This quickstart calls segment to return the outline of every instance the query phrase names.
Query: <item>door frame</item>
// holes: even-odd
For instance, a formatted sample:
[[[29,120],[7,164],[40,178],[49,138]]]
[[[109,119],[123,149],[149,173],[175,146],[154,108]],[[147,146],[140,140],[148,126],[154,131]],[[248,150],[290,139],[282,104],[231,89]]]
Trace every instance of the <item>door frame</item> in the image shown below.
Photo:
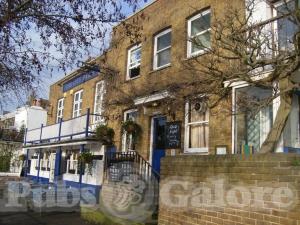
[[[149,157],[149,163],[152,167],[153,154],[154,145],[153,147],[154,138],[154,120],[158,118],[165,117],[167,120],[167,116],[163,115],[154,115],[156,116],[152,116],[151,119],[150,139],[150,149],[149,154],[150,152]]]

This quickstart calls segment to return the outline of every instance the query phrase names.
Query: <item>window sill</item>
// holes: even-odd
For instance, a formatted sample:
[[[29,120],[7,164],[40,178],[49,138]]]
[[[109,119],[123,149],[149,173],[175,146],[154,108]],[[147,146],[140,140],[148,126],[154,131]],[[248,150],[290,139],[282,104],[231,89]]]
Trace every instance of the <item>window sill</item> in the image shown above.
[[[209,155],[209,153],[207,152],[184,152],[183,155]]]
[[[141,77],[141,75],[138,75],[138,76],[131,78],[126,78],[125,82],[129,82],[137,79]]]
[[[166,65],[156,69],[151,70],[149,73],[150,74],[161,71],[163,70],[171,67],[171,64],[168,64]]]
[[[202,154],[206,155],[210,153],[209,152],[208,148],[205,148],[201,149],[184,149],[184,154],[188,155],[197,154]]]
[[[196,58],[200,56],[202,56],[208,54],[208,52],[206,51],[201,51],[201,52],[193,54],[190,55],[190,54],[187,56],[188,57],[183,60],[185,61]]]

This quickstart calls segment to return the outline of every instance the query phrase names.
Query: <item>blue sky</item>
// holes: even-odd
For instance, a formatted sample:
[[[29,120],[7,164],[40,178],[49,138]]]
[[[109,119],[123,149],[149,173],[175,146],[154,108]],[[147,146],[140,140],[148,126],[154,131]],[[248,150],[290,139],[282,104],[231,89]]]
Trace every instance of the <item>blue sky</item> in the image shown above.
[[[64,71],[60,70],[56,66],[54,61],[53,63],[53,67],[55,68],[51,75],[48,71],[43,71],[42,75],[41,73],[41,78],[42,82],[38,84],[38,93],[39,97],[46,98],[47,100],[49,93],[49,87],[51,84],[64,77],[64,76],[77,68],[76,64],[67,70],[66,74]],[[100,55],[101,53],[99,40],[95,40],[93,44],[92,42],[93,47],[90,48],[90,54],[85,54],[83,58],[77,60],[84,61],[90,57],[94,57]],[[25,104],[26,100],[26,96],[25,96],[21,99],[15,99],[17,100],[11,102],[3,107],[3,110],[11,111],[15,109],[17,107]],[[134,13],[131,8],[124,4],[123,9],[124,14],[128,16],[129,16]],[[38,35],[33,32],[32,32],[31,36],[33,40],[35,45],[38,46],[40,45],[40,41],[38,37]],[[138,9],[142,8],[143,7],[147,4],[153,1],[154,0],[147,0],[147,2],[144,1],[146,0],[140,0],[139,2]],[[55,49],[49,49],[50,52],[54,55],[59,57],[59,53],[57,53]],[[105,46],[109,46],[109,37],[105,39]],[[1,108],[0,111],[1,113]]]

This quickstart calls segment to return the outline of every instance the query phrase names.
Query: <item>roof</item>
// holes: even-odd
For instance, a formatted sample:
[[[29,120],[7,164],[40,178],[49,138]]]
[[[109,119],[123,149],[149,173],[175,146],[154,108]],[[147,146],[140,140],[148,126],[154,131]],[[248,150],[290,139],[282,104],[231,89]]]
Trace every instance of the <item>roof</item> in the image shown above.
[[[141,8],[132,14],[125,18],[122,22],[126,21],[127,20],[128,20],[133,17],[139,13],[143,11],[147,8],[154,4],[155,3],[156,3],[160,0],[150,0],[150,2],[146,4]],[[114,28],[120,25],[121,23],[118,24],[113,27]]]

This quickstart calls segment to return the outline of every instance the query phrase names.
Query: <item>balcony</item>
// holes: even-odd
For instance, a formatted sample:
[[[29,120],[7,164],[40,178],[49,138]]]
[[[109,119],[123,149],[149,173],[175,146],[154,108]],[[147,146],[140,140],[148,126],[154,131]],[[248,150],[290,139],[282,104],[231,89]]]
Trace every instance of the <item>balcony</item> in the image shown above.
[[[63,142],[72,140],[81,139],[87,138],[92,136],[95,134],[94,130],[96,126],[104,121],[103,116],[96,114],[90,113],[90,110],[88,109],[86,114],[69,120],[62,120],[58,123],[51,125],[47,126],[43,126],[43,125],[39,128],[28,130],[26,132],[24,140],[24,145],[27,146],[39,145],[48,144],[59,142]]]

